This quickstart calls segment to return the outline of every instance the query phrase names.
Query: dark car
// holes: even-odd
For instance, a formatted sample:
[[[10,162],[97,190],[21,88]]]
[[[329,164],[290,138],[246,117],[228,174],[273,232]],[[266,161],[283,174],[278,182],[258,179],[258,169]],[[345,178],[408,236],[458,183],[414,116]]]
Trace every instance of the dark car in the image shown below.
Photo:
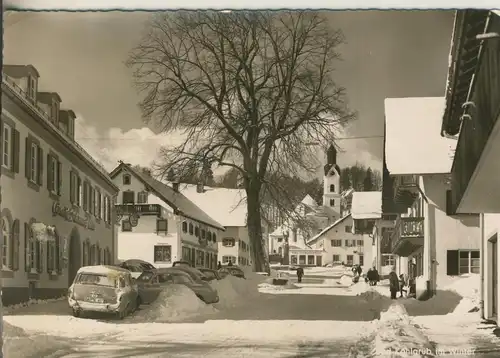
[[[175,261],[174,263],[173,261],[172,267],[192,267],[192,265],[187,261]]]
[[[219,274],[219,272],[218,271],[206,268],[200,268],[199,271],[200,271],[207,277],[209,281],[217,280],[221,280],[222,278]]]
[[[208,277],[204,275],[204,273],[200,271],[201,270],[195,268],[182,265],[183,266],[176,266],[171,268],[174,269],[186,272],[190,276],[195,280],[200,281],[209,281]]]
[[[147,271],[151,271],[156,269],[156,267],[150,263],[146,261],[138,259],[130,259],[122,262],[118,265],[118,266],[127,270],[131,272],[132,273],[132,277],[135,278],[139,277],[142,272]]]
[[[245,275],[242,269],[236,266],[227,266],[220,269],[219,268],[219,273],[222,278],[223,278],[229,275],[245,279]]]
[[[157,299],[161,292],[167,289],[169,285],[176,284],[184,285],[190,288],[196,295],[199,299],[208,304],[211,303],[217,303],[219,300],[218,291],[207,282],[193,279],[189,274],[184,271],[177,268],[161,268],[154,271],[147,271],[143,272],[136,281],[141,302],[145,304],[149,304],[153,302]]]

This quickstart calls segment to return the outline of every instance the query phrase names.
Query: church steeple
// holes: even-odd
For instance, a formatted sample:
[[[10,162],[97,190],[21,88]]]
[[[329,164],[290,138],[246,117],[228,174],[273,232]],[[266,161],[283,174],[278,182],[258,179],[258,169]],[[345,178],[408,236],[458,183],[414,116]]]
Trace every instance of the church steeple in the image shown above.
[[[338,163],[336,161],[337,157],[337,153],[336,149],[334,145],[332,145],[328,148],[327,153],[327,164],[329,164],[332,166]]]

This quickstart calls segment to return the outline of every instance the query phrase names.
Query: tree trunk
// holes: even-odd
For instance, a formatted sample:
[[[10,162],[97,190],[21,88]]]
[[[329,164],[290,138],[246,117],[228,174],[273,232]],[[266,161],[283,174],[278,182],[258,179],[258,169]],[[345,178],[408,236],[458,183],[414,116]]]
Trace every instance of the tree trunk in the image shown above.
[[[248,211],[247,218],[247,224],[249,237],[252,250],[253,266],[255,272],[270,272],[268,257],[264,240],[267,239],[262,237],[261,216],[259,193],[259,188],[258,183],[253,182],[249,182],[246,189],[247,195],[247,207]]]

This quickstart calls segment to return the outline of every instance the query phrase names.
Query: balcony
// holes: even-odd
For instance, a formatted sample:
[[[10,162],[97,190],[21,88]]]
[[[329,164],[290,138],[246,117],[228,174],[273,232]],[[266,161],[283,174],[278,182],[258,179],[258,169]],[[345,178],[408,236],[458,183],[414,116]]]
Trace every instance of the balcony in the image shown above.
[[[405,217],[397,219],[394,231],[391,237],[391,253],[406,257],[417,249],[423,245],[424,231],[424,217]]]
[[[2,72],[2,84],[20,101],[40,118],[42,119],[45,125],[60,135],[61,139],[70,147],[76,151],[101,174],[108,177],[108,172],[102,164],[97,161],[82,147],[74,140],[56,126],[49,115],[42,109],[38,105],[29,95],[8,76]]]
[[[497,199],[491,193],[496,191],[498,186],[497,181],[500,174],[500,167],[497,163],[499,134],[494,134],[500,126],[498,122],[500,107],[500,39],[496,38],[480,41],[476,40],[475,36],[483,30],[475,31],[471,34],[465,32],[471,25],[472,15],[468,15],[463,26],[465,44],[462,44],[456,56],[457,68],[455,77],[451,83],[453,91],[448,95],[449,107],[446,114],[443,127],[450,134],[454,135],[459,133],[452,169],[451,193],[448,199],[449,212],[453,214],[462,214],[488,212],[500,212],[500,206]],[[500,33],[500,17],[492,15],[487,33]],[[467,48],[468,44],[481,45],[481,50],[476,51],[475,55]],[[465,110],[462,106],[466,101],[474,103]],[[469,99],[467,95],[472,81],[472,91]],[[491,145],[488,151],[484,150],[488,141]],[[475,72],[474,77],[464,75]],[[481,158],[482,168],[477,167]],[[461,120],[464,113],[468,115]]]
[[[126,215],[132,215],[137,214],[140,216],[145,216],[152,215],[161,216],[161,206],[158,204],[120,204],[115,206],[116,215],[119,217]]]
[[[395,202],[401,205],[406,208],[411,206],[418,195],[418,177],[415,175],[399,175],[395,176],[393,185]]]

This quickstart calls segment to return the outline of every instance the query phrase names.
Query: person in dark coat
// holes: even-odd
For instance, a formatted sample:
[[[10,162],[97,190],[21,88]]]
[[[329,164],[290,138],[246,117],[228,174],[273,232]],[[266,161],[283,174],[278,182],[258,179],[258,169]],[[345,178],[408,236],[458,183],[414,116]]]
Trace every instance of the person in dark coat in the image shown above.
[[[373,285],[378,285],[376,284],[380,281],[380,277],[378,271],[375,267],[373,267],[374,275],[374,280]]]
[[[391,299],[396,299],[397,297],[397,293],[399,290],[399,279],[397,275],[393,270],[389,275],[389,281],[390,289]]]
[[[228,266],[233,266],[232,262],[230,259],[227,265]]]
[[[358,265],[356,269],[356,272],[358,276],[362,276],[361,275],[363,271],[360,265]]]
[[[217,266],[219,270],[223,267],[222,266],[221,261],[218,261],[218,265]]]
[[[296,275],[297,273],[298,282],[301,283],[302,279],[302,278],[304,275],[304,271],[302,267],[298,267],[300,268],[297,268]]]
[[[373,267],[369,269],[366,275],[366,277],[368,281],[370,286],[372,286],[376,285],[379,280],[379,277],[378,272],[375,267]]]

